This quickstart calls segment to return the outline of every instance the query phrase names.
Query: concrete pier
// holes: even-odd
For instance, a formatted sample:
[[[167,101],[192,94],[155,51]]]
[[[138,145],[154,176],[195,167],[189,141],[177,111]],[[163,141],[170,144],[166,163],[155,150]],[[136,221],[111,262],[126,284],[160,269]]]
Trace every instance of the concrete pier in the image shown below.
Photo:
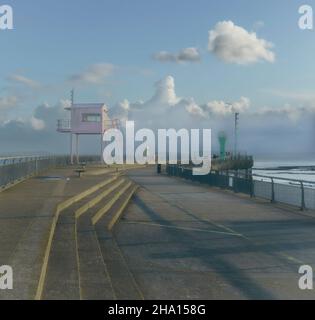
[[[0,265],[10,265],[13,269],[13,274],[14,286],[13,290],[0,290],[0,299],[34,299],[39,289],[41,276],[43,272],[43,266],[51,233],[51,229],[55,218],[57,206],[78,195],[84,191],[93,188],[103,181],[114,172],[115,174],[117,169],[90,167],[87,171],[80,179],[72,167],[63,169],[55,169],[47,171],[40,176],[30,178],[0,193],[0,219],[1,223],[0,234]],[[60,269],[64,268],[66,261],[59,259],[56,266]],[[63,288],[56,288],[57,293]],[[70,241],[65,246],[70,247]],[[60,242],[55,245],[61,245]]]
[[[306,264],[315,267],[315,213],[310,211],[305,214],[292,207],[276,206],[266,201],[260,201],[238,194],[187,182],[182,179],[156,175],[153,169],[129,172],[132,179],[139,184],[140,189],[119,225],[115,229],[116,240],[126,259],[128,265],[145,299],[303,299],[315,299],[315,292],[311,290],[300,290],[298,286],[299,275],[298,270],[301,265]]]
[[[262,200],[252,199],[248,196],[158,174],[155,167],[135,168],[120,173],[115,170],[89,167],[80,179],[72,168],[50,170],[41,177],[34,177],[0,193],[0,265],[11,265],[14,273],[14,290],[0,290],[0,299],[206,299],[315,299],[314,290],[300,290],[298,286],[298,268],[305,264],[315,267],[315,213],[311,211],[300,212],[298,208],[273,204]],[[56,208],[60,209],[56,217]]]

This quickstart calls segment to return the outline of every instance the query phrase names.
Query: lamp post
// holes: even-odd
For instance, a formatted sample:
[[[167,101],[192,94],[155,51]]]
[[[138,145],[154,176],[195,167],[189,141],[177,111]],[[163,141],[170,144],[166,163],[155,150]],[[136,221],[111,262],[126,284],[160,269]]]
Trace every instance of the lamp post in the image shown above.
[[[234,153],[235,159],[237,155],[238,141],[238,127],[239,113],[237,112],[235,112],[235,118],[234,135]]]

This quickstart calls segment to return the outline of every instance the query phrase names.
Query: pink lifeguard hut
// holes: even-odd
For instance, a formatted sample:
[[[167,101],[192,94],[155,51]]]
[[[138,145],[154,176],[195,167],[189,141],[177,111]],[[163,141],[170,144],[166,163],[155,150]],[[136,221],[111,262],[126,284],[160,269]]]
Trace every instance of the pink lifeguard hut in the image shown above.
[[[70,112],[70,117],[67,119],[57,119],[57,131],[63,133],[70,133],[70,157],[72,165],[73,163],[73,135],[75,135],[75,145],[76,163],[79,163],[79,135],[100,135],[100,140],[101,160],[102,156],[103,143],[102,139],[105,131],[111,128],[119,128],[119,119],[110,119],[108,115],[108,109],[104,103],[73,103],[73,98],[72,100],[71,107],[64,108]]]

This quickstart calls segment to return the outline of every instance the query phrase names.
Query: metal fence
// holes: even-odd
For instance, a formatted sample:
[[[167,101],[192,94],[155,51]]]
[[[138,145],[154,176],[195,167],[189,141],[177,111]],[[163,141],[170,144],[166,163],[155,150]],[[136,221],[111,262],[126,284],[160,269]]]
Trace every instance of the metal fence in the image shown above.
[[[61,167],[65,166],[70,165],[70,160],[69,156],[49,156],[29,156],[7,157],[0,157],[0,189],[5,187],[11,184],[29,177],[40,173],[51,168],[57,167]],[[90,163],[93,162],[99,162],[101,157],[92,155],[90,156],[81,156],[80,159],[81,163],[86,162]]]
[[[253,174],[247,177],[233,174],[223,174],[212,172],[206,175],[192,175],[192,168],[178,165],[172,165],[168,164],[166,167],[166,173],[171,176],[175,176],[221,188],[247,194],[252,197],[262,198],[273,202],[277,202],[291,205],[299,207],[301,210],[310,209],[315,209],[315,182],[266,176]]]

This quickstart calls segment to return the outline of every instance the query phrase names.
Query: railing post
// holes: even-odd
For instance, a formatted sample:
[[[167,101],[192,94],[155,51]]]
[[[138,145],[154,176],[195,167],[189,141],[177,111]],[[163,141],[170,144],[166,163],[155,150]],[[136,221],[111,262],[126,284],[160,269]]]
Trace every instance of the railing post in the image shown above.
[[[275,197],[274,184],[274,180],[275,179],[271,178],[271,202],[274,203],[275,201]]]
[[[254,188],[254,180],[252,176],[252,174],[249,179],[250,181],[250,197],[253,198],[255,197]]]
[[[234,173],[233,180],[233,191],[236,193],[238,193],[238,189],[237,188],[238,184],[238,180],[239,174],[237,173],[239,173],[237,169]]]
[[[305,197],[304,188],[303,181],[299,182],[301,183],[301,209],[300,207],[301,211],[304,211],[306,209],[305,202]]]

